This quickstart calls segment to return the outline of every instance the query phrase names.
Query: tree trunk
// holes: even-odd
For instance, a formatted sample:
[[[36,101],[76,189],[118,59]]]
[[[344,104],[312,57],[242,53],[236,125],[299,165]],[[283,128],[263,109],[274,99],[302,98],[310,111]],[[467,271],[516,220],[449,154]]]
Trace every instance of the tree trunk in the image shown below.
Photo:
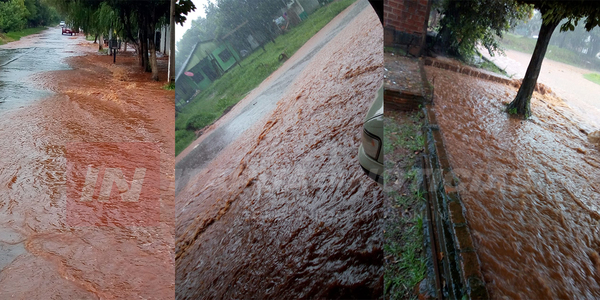
[[[544,57],[553,32],[559,23],[560,22],[554,22],[549,24],[542,24],[533,54],[529,64],[524,78],[516,97],[508,106],[507,111],[511,114],[515,114],[523,117],[526,119],[531,117],[530,102],[541,68]]]
[[[141,61],[140,62],[141,66],[144,68],[145,72],[151,72],[151,67],[149,63],[148,46],[148,29],[146,24],[142,22],[142,25],[140,29],[140,46],[139,48],[141,53],[140,54]]]
[[[99,43],[98,41],[99,47],[99,51],[102,51],[103,50],[104,42],[103,35],[100,35],[99,38]]]
[[[169,60],[168,79],[169,83],[174,84],[175,80],[175,23],[174,21],[175,9],[176,0],[171,0],[170,11],[170,19],[169,50]]]
[[[154,25],[150,25],[149,31],[153,34],[152,35],[149,40],[150,61],[150,65],[152,74],[152,80],[157,81],[159,81],[158,71],[157,60],[156,52],[155,35],[156,35]]]
[[[144,42],[141,28],[139,31],[138,29],[138,47],[137,45],[138,57],[139,63],[142,68],[145,66],[144,61],[143,52],[144,48],[143,46]]]

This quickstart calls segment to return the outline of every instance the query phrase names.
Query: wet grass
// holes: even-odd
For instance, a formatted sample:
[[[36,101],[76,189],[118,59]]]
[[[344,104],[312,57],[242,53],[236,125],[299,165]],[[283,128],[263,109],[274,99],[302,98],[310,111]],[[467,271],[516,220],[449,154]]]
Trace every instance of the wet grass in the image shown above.
[[[162,88],[166,90],[174,90],[175,88],[175,84],[174,82],[170,82],[170,83],[165,84]]]
[[[546,53],[545,58],[582,68],[593,70],[600,71],[600,60],[593,58],[589,58],[586,54],[576,52],[568,49],[564,49],[554,45],[549,45]],[[524,37],[510,33],[506,33],[501,41],[501,45],[506,48],[529,54],[532,54],[537,40],[532,38]]]
[[[478,65],[475,66],[478,68],[479,68],[498,74],[508,77],[511,77],[505,70],[500,68],[492,62],[487,60],[484,60],[484,62]]]
[[[289,58],[314,35],[342,11],[357,0],[340,0],[320,8],[312,14],[302,23],[275,39],[275,43],[270,42],[264,45],[265,50],[258,48],[250,55],[241,62],[241,67],[237,66],[218,79],[210,86],[199,94],[184,107],[182,107],[176,117],[176,132],[176,147],[176,155],[185,149],[194,139],[189,139],[190,133],[209,125],[226,112],[229,108],[237,103],[285,62],[279,59],[282,52]],[[177,137],[185,137],[180,140]],[[189,132],[184,134],[180,131]]]
[[[585,74],[584,77],[585,78],[595,83],[600,85],[600,74],[594,73],[588,73],[590,74]]]
[[[424,236],[423,219],[425,203],[420,185],[423,175],[418,163],[419,156],[424,149],[425,138],[421,131],[424,121],[422,111],[408,112],[401,112],[387,111],[384,120],[384,159],[385,163],[384,180],[384,190],[386,197],[386,214],[384,236],[385,269],[384,278],[384,287],[385,299],[418,299],[418,285],[425,278],[426,270],[426,259],[424,247]]]
[[[5,44],[9,42],[17,41],[21,39],[22,37],[34,34],[36,34],[48,28],[46,27],[37,27],[33,28],[28,28],[18,31],[11,32],[0,34],[0,45]]]
[[[196,139],[196,135],[193,131],[183,130],[177,130],[175,134],[176,144],[176,153],[179,153],[184,150],[186,146],[190,144]]]

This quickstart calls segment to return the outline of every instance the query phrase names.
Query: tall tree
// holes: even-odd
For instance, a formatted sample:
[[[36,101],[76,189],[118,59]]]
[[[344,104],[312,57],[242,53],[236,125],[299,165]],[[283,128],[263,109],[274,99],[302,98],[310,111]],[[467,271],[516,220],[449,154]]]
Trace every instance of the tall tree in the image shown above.
[[[516,0],[522,3],[532,5],[542,13],[542,23],[534,51],[521,86],[515,98],[508,106],[507,110],[509,113],[518,115],[524,118],[531,116],[530,101],[540,72],[543,59],[553,32],[563,19],[567,21],[561,26],[561,31],[573,31],[580,20],[585,18],[585,28],[588,32],[600,24],[600,1],[594,0],[574,0],[570,1],[558,0]]]
[[[84,29],[85,32],[101,36],[109,32],[113,33],[134,43],[137,47],[141,65],[146,71],[151,72],[153,80],[158,80],[158,70],[156,56],[155,33],[157,28],[169,23],[171,0],[146,0],[142,1],[120,0],[52,0],[61,10],[68,15],[68,19],[73,26]],[[190,11],[195,8],[191,0],[179,0],[175,8],[175,22],[182,22]]]

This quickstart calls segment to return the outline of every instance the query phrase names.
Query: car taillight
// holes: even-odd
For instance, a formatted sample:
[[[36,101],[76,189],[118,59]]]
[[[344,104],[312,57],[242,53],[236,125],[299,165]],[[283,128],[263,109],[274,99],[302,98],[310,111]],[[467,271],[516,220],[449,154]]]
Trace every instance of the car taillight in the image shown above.
[[[381,140],[376,136],[370,133],[366,130],[363,130],[362,139],[362,143],[365,154],[371,158],[375,160],[378,158],[381,146]]]

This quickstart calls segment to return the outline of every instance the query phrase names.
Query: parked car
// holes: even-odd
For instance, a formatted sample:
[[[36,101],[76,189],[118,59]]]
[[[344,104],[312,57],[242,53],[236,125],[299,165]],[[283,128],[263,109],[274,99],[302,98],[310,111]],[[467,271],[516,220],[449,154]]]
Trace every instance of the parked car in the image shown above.
[[[66,25],[65,21],[60,21],[60,22],[59,26],[63,27],[67,26]]]
[[[358,156],[360,165],[366,174],[380,184],[383,184],[383,101],[383,83],[376,94],[376,95],[373,103],[368,112],[363,125],[362,142],[359,148],[359,152]]]
[[[66,27],[62,27],[62,35],[66,34],[73,35],[74,32],[70,29]]]

